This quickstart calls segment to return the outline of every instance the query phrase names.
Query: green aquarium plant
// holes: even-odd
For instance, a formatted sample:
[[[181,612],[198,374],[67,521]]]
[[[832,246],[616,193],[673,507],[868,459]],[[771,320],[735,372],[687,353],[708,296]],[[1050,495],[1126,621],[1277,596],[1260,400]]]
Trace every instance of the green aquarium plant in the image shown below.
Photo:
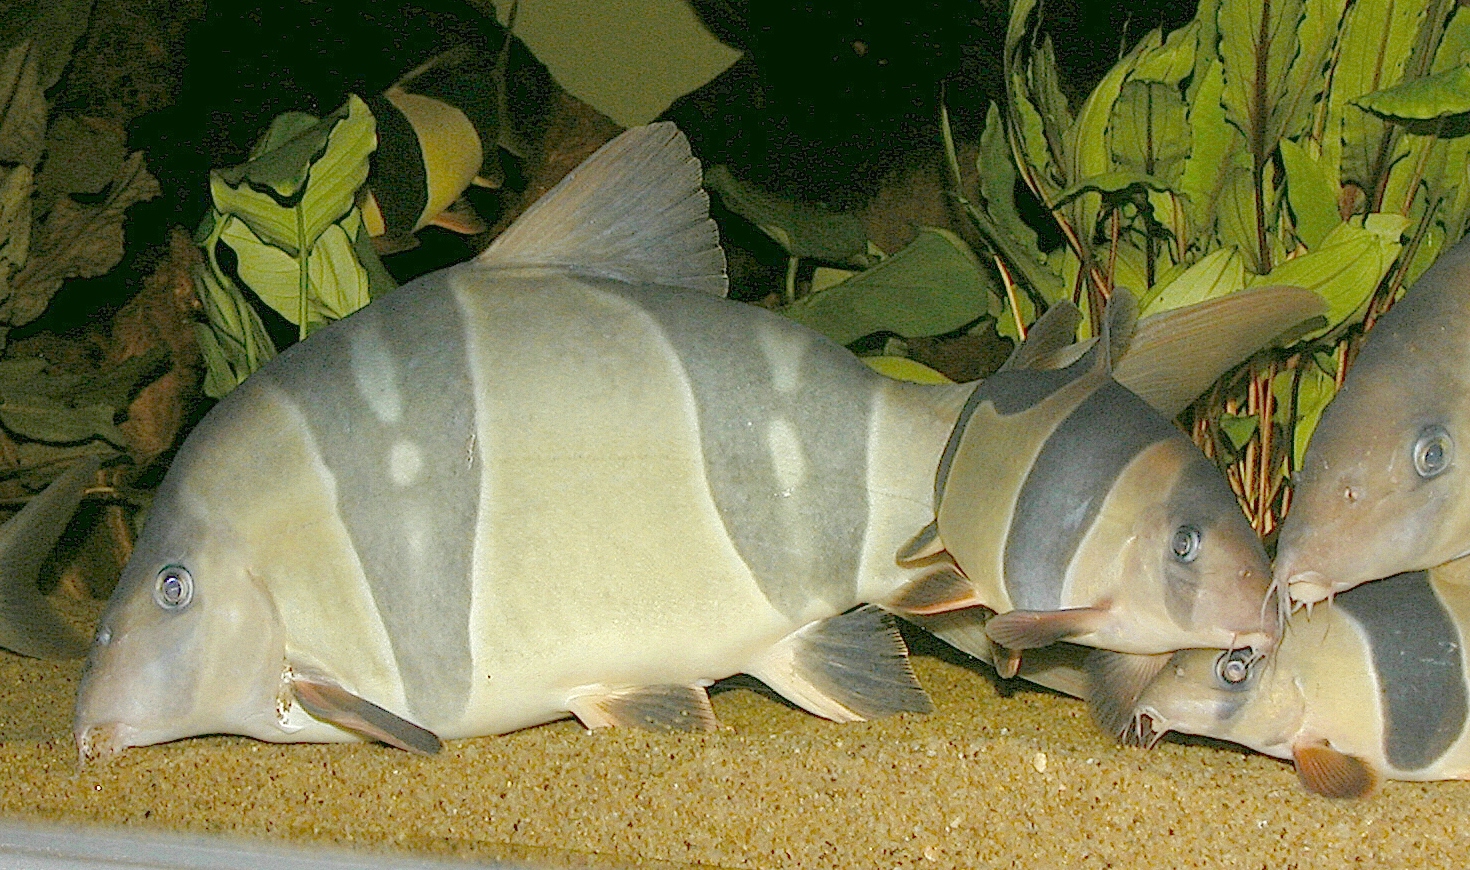
[[[1122,58],[1078,106],[1069,106],[1059,89],[1052,45],[1037,35],[1037,2],[1013,2],[1005,48],[1006,106],[990,115],[1003,131],[1020,176],[1067,241],[1046,253],[1016,242],[1027,232],[1005,211],[973,209],[976,222],[1025,294],[1049,304],[1068,297],[1095,317],[1112,289],[1125,286],[1139,297],[1145,315],[1258,286],[1288,284],[1313,289],[1328,302],[1327,318],[1282,350],[1261,354],[1185,415],[1198,441],[1223,464],[1257,530],[1270,534],[1288,504],[1290,475],[1363,330],[1443,249],[1463,235],[1470,210],[1467,180],[1470,19],[1452,0],[1202,0],[1192,23],[1171,33],[1152,32]]]
[[[298,328],[298,338],[365,305],[372,297],[396,286],[374,253],[357,200],[376,140],[374,119],[362,100],[352,95],[345,105],[322,120],[296,111],[277,116],[243,165],[211,172],[212,207],[195,236],[207,255],[196,281],[206,320],[196,329],[207,365],[205,392],[217,398],[230,390],[276,353],[275,349],[245,290]]]

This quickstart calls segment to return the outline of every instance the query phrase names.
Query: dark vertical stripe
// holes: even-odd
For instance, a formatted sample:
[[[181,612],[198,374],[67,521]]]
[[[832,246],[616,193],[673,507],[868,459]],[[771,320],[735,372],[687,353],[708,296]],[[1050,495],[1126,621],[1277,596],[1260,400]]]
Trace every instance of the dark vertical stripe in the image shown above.
[[[1408,771],[1425,768],[1441,757],[1460,736],[1466,726],[1467,692],[1460,634],[1451,615],[1435,595],[1426,573],[1420,570],[1366,583],[1339,595],[1334,602],[1360,626],[1368,642],[1385,717],[1384,728],[1385,756],[1397,769]]]
[[[843,610],[852,604],[862,546],[870,514],[867,490],[868,436],[872,414],[874,376],[844,349],[776,315],[708,295],[628,288],[621,292],[637,301],[660,325],[689,376],[694,393],[705,469],[713,496],[728,535],[772,605],[785,614],[798,614],[815,598]],[[771,425],[780,421],[800,445],[805,476],[798,487],[788,490],[781,484],[767,438]],[[798,377],[793,390],[779,391],[765,346],[776,343]],[[775,332],[776,341],[762,344],[761,331]]]
[[[1089,352],[1066,368],[1055,370],[1019,370],[998,372],[978,384],[962,408],[937,467],[934,502],[936,511],[941,500],[959,443],[974,412],[982,403],[989,402],[998,416],[1009,416],[1028,410],[1087,372],[1096,364],[1096,354]]]
[[[427,207],[428,193],[425,162],[418,136],[402,112],[380,95],[365,100],[374,116],[378,143],[370,158],[370,168],[366,184],[372,191],[383,218],[386,236],[403,236],[413,232]]]
[[[1016,609],[1055,609],[1060,606],[1065,574],[1078,548],[1121,472],[1145,447],[1165,439],[1185,437],[1140,398],[1110,378],[1089,396],[1057,427],[1040,452],[1019,493],[1005,549],[1004,568],[1008,593]]]
[[[473,450],[474,402],[461,314],[447,290],[414,285],[384,297],[346,320],[329,326],[289,349],[265,370],[297,404],[337,490],[338,510],[366,575],[374,602],[387,630],[412,714],[429,723],[457,715],[464,707],[470,688],[471,652],[468,629],[472,585],[471,558],[478,513],[481,462]],[[401,418],[384,422],[363,393],[363,382],[384,397],[396,397]],[[420,459],[416,473],[403,459],[414,454]],[[360,631],[358,626],[338,625],[335,631]],[[378,409],[394,403],[383,399]]]

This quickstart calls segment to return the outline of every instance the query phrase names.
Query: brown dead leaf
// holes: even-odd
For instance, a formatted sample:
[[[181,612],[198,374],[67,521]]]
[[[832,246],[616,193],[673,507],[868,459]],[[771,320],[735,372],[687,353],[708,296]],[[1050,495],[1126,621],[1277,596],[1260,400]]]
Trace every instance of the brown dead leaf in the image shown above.
[[[28,261],[12,282],[12,295],[0,305],[0,324],[15,326],[29,322],[44,312],[52,296],[67,278],[96,276],[107,272],[121,259],[123,251],[123,222],[125,209],[135,202],[155,197],[160,190],[156,181],[144,168],[142,152],[134,152],[119,169],[105,200],[96,206],[80,204],[70,197],[60,197],[33,239]]]
[[[192,275],[203,259],[199,250],[184,232],[176,228],[171,235],[169,252],[135,297],[114,317],[111,337],[106,349],[106,361],[111,365],[144,355],[161,345],[167,346],[172,356],[169,371],[142,389],[128,407],[128,419],[118,426],[129,439],[132,456],[140,469],[144,468],[176,442],[192,407],[199,399],[204,367],[193,324],[197,302]]]

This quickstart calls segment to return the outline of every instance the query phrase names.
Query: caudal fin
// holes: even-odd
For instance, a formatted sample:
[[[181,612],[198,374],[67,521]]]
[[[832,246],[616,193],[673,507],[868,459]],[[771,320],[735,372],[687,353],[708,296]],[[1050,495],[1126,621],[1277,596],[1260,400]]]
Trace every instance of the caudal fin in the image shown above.
[[[56,611],[38,589],[37,582],[43,562],[50,553],[77,507],[87,484],[94,481],[100,463],[94,458],[88,458],[76,464],[61,475],[0,528],[0,647],[32,657],[46,659],[71,659],[85,655],[87,643]]]

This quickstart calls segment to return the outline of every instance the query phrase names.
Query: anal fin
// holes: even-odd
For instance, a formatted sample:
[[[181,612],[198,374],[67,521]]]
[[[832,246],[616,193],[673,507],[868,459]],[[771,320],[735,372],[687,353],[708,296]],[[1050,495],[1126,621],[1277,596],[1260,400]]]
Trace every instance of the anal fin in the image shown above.
[[[932,705],[911,670],[907,650],[892,615],[875,606],[867,605],[832,618],[808,624],[782,639],[748,672],[771,687],[788,700],[813,714],[837,721],[860,721],[905,712],[931,712]]]
[[[653,731],[711,732],[717,729],[718,723],[704,688],[692,685],[656,685],[623,689],[595,689],[576,694],[569,701],[569,709],[586,728],[593,729],[603,727],[635,727]]]
[[[1331,798],[1359,798],[1370,794],[1377,788],[1378,776],[1375,770],[1362,759],[1334,750],[1324,742],[1293,745],[1292,753],[1296,771],[1301,782],[1308,791]]]
[[[358,735],[418,754],[429,755],[437,754],[442,748],[442,743],[436,735],[358,696],[328,678],[319,675],[292,672],[291,683],[296,700],[306,712],[316,718]]]

